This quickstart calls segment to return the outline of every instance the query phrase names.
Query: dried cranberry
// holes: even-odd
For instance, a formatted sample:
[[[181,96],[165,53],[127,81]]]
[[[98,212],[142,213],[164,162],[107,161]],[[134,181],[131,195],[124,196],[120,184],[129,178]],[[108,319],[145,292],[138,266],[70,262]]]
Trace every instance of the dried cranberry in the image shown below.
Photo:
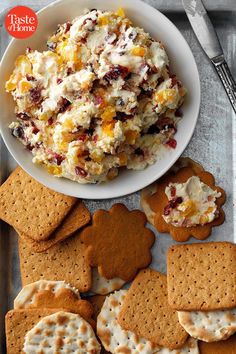
[[[53,123],[53,118],[52,117],[48,119],[47,123],[50,127]]]
[[[104,101],[103,97],[101,96],[95,96],[94,99],[94,103],[95,105],[99,105],[103,103]]]
[[[26,77],[27,81],[36,81],[36,78],[34,76],[27,74],[26,73]]]
[[[40,130],[35,126],[33,126],[32,132],[33,134],[37,134]]]
[[[34,147],[34,146],[29,143],[29,144],[26,145],[26,148],[30,151],[32,151]]]
[[[28,47],[26,49],[26,54],[31,53],[32,52],[32,48]]]
[[[138,149],[135,149],[135,154],[139,156],[143,156],[144,155],[144,151],[140,148],[136,148]]]
[[[55,161],[58,166],[61,165],[62,161],[66,158],[65,157],[59,154],[56,153],[55,152],[53,157]]]
[[[59,84],[63,82],[64,81],[60,78],[57,79],[57,84]]]
[[[183,198],[181,197],[177,197],[176,201],[179,205],[180,204],[183,202]]]
[[[160,119],[158,119],[157,124],[160,130],[176,129],[175,128],[175,126],[172,118],[168,117],[162,115],[162,116],[158,118]]]
[[[76,139],[83,142],[85,142],[87,138],[86,134],[82,134]]]
[[[176,75],[172,75],[170,76],[171,80],[171,84],[170,88],[172,88],[178,84],[178,80]]]
[[[22,127],[20,126],[17,127],[12,129],[11,132],[13,136],[20,139],[24,139],[24,131]]]
[[[171,195],[171,197],[175,197],[176,193],[176,188],[172,186],[170,191]]]
[[[97,135],[93,136],[92,140],[96,143],[98,140],[98,135],[96,134]]]
[[[113,80],[117,80],[119,77],[126,78],[129,73],[128,67],[127,69],[126,67],[119,65],[113,65],[109,71],[105,74],[104,79],[109,82]]]
[[[177,141],[174,139],[172,138],[168,140],[166,144],[170,147],[174,149],[175,149],[177,145]]]
[[[40,103],[42,99],[41,93],[42,89],[38,87],[37,87],[30,89],[30,97],[32,101],[36,104]]]
[[[165,206],[164,209],[163,213],[166,217],[167,216],[169,215],[171,210],[169,206],[170,205]]]
[[[148,130],[147,133],[148,134],[159,134],[160,132],[160,130],[157,125],[153,124],[155,125],[151,125]]]
[[[183,113],[181,107],[179,107],[175,112],[175,116],[177,117],[181,117],[179,118],[183,117]]]
[[[67,109],[71,104],[71,102],[65,98],[63,97],[62,96],[59,102],[60,107],[59,112],[60,113],[62,113],[66,111]]]
[[[76,165],[75,170],[76,175],[83,177],[86,177],[88,174],[85,170],[78,166],[77,167]]]
[[[19,112],[21,113],[17,113],[16,116],[18,118],[22,120],[29,120],[30,118],[30,117],[27,113],[23,112]]]
[[[70,22],[67,22],[65,28],[65,32],[63,33],[67,33],[70,29],[72,25]]]

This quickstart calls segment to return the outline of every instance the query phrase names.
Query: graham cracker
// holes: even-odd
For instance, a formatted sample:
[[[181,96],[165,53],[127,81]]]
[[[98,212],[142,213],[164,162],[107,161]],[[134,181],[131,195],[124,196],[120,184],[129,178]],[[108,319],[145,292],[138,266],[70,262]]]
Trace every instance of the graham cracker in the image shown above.
[[[222,206],[225,202],[226,196],[225,191],[221,188],[215,185],[215,181],[214,176],[210,173],[205,171],[202,166],[190,159],[184,159],[185,162],[184,166],[177,169],[173,169],[152,185],[142,191],[141,202],[142,207],[147,215],[148,220],[152,223],[159,232],[164,233],[169,233],[173,239],[179,242],[183,242],[188,240],[192,236],[200,240],[206,239],[212,233],[212,227],[221,225],[225,219],[225,215]],[[221,197],[217,198],[215,203],[216,203],[219,213],[218,217],[208,224],[189,227],[177,227],[171,224],[166,223],[166,222],[162,216],[164,209],[168,202],[168,199],[165,193],[165,189],[170,182],[175,183],[185,183],[191,176],[198,176],[200,180],[214,190],[221,193]]]
[[[6,328],[6,338],[7,354],[14,354],[23,353],[23,348],[25,336],[29,330],[30,330],[44,317],[52,314],[59,311],[58,309],[20,309],[16,310],[12,310],[6,314],[5,322]]]
[[[0,218],[12,226],[21,233],[25,234],[37,241],[46,240],[59,225],[78,199],[58,193],[49,189],[35,180],[19,167],[18,166],[0,188]]]
[[[199,344],[200,354],[236,354],[236,334],[232,336],[229,339],[216,342],[209,343],[203,342],[200,341]]]
[[[59,226],[51,236],[48,240],[37,242],[33,240],[28,236],[22,233],[18,235],[23,239],[23,240],[29,244],[34,252],[41,252],[45,251],[51,247],[59,242],[64,240],[83,227],[89,223],[91,216],[89,211],[83,202],[79,200],[74,206]]]
[[[167,264],[168,294],[168,300],[170,305],[173,309],[187,311],[201,311],[222,310],[236,307],[236,278],[235,274],[236,264],[236,245],[226,242],[212,242],[210,243],[204,243],[180,245],[174,245],[168,249]]]
[[[147,221],[145,214],[138,210],[129,211],[124,204],[114,204],[109,211],[101,210],[97,210],[93,216],[92,225],[84,229],[81,233],[81,239],[87,246],[86,256],[90,266],[97,267],[100,275],[107,279],[120,278],[127,282],[132,280],[140,269],[146,268],[152,261],[151,248],[155,241],[155,236],[153,232],[145,226]]]
[[[124,300],[124,303],[118,317],[118,321],[122,328],[129,330],[140,336],[149,340],[159,345],[170,349],[174,349],[182,347],[186,341],[188,336],[187,332],[183,329],[178,320],[177,312],[170,308],[168,304],[167,293],[167,280],[165,275],[149,268],[140,272],[133,282]]]
[[[19,239],[19,245],[20,265],[21,275],[23,286],[27,284],[32,283],[41,279],[50,280],[63,280],[67,283],[76,288],[81,292],[86,292],[91,288],[92,282],[91,269],[85,257],[86,246],[83,243],[80,238],[80,233],[76,233],[75,235],[53,246],[46,251],[40,253],[32,252],[30,245]]]

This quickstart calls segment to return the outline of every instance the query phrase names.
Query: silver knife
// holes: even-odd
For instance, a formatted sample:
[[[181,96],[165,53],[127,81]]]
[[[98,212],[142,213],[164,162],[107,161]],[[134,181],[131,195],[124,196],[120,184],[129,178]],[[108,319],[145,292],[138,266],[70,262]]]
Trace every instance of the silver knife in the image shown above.
[[[235,113],[236,113],[236,83],[225,60],[222,48],[213,25],[201,0],[182,0],[183,4],[185,10],[192,27],[199,42],[205,52],[213,64],[222,82],[230,101]]]

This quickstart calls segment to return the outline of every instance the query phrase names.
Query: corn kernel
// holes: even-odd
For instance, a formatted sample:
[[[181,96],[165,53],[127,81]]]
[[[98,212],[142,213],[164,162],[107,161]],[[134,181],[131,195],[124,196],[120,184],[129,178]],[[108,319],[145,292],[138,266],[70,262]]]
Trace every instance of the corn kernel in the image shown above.
[[[110,137],[113,137],[114,135],[113,128],[114,130],[114,122],[110,122],[106,123],[103,123],[102,128],[104,133]]]
[[[6,81],[5,87],[6,91],[10,92],[11,91],[15,90],[17,86],[16,77],[12,74],[7,82]]]
[[[132,145],[135,144],[137,137],[138,139],[139,133],[137,131],[131,130],[129,130],[125,132],[125,136],[126,140],[127,143]]]
[[[200,224],[203,225],[209,222],[209,220],[208,216],[204,215],[201,215],[200,220]]]
[[[131,54],[135,56],[139,56],[141,57],[145,56],[146,52],[146,49],[142,47],[136,46],[138,47],[134,47],[131,51]]]
[[[39,115],[38,118],[39,120],[43,120],[44,121],[48,120],[48,115],[49,114],[43,113]]]
[[[114,107],[110,106],[108,106],[103,113],[102,112],[101,118],[103,121],[108,122],[112,121],[113,119],[116,115],[116,111]]]
[[[91,152],[90,156],[94,162],[100,163],[103,159],[104,158],[104,154],[102,153],[103,154],[99,154],[95,151]]]
[[[118,154],[119,162],[120,166],[126,166],[127,164],[127,155],[123,152],[122,152]]]
[[[74,124],[72,120],[70,119],[68,119],[64,121],[62,125],[62,129],[68,130],[72,130],[74,128]]]
[[[187,200],[187,201],[182,203],[181,206],[181,210],[183,210],[182,213],[184,217],[191,217],[195,215],[197,211],[197,209],[195,203],[191,200]]]
[[[58,144],[58,148],[62,150],[63,151],[67,151],[68,145],[69,144],[65,141],[63,141]]]
[[[55,175],[60,175],[62,172],[62,168],[59,166],[55,166],[49,165],[51,166],[47,166],[47,170],[50,174]]]
[[[16,70],[21,72],[22,75],[31,74],[32,72],[32,66],[30,60],[25,55],[21,55],[16,59],[15,64]]]
[[[104,26],[109,24],[109,22],[110,22],[108,17],[104,15],[102,16],[98,19],[98,25],[100,26]]]
[[[175,90],[171,89],[165,89],[167,90],[162,90],[158,92],[155,94],[155,98],[156,102],[163,105],[169,103],[173,101],[175,97]]]
[[[124,9],[120,7],[120,9],[119,7],[116,13],[119,17],[125,18],[126,17]]]
[[[29,91],[32,87],[32,85],[27,81],[21,81],[19,85],[19,89],[20,93],[25,93]]]

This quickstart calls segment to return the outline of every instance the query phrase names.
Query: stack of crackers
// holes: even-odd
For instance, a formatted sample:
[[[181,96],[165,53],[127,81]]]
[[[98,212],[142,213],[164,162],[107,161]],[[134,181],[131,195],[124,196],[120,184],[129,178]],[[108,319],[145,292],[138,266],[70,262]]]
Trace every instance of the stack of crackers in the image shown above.
[[[102,353],[141,354],[236,354],[236,278],[235,274],[236,258],[236,246],[227,242],[183,245],[174,245],[169,250],[167,260],[167,275],[147,267],[152,263],[151,249],[155,241],[155,235],[147,226],[147,218],[158,229],[159,211],[157,197],[159,189],[158,183],[143,192],[142,204],[145,214],[139,210],[128,210],[124,204],[114,204],[109,211],[97,210],[90,219],[90,214],[83,201],[50,190],[33,179],[18,167],[0,188],[0,218],[15,228],[19,237],[20,267],[23,287],[14,302],[14,309],[8,312],[6,319],[7,354],[26,353],[85,353],[91,354]],[[207,229],[168,231],[183,240],[191,236],[208,235],[213,224]],[[186,179],[193,171],[208,178],[214,188],[214,181],[207,173],[193,165],[183,172]],[[122,289],[125,284],[131,282],[129,290]],[[224,202],[224,195],[218,207]]]

